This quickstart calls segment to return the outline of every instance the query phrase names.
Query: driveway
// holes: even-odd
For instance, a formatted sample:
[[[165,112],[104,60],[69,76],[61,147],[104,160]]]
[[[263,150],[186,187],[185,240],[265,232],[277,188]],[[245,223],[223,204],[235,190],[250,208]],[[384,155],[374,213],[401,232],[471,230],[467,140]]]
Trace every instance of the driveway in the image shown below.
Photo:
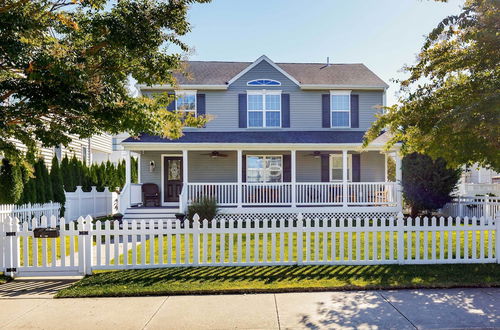
[[[29,293],[11,298],[3,296],[0,289],[0,327],[7,329],[33,328],[38,329],[108,329],[112,328],[129,329],[277,329],[375,328],[413,329],[438,328],[500,328],[500,288],[482,289],[446,289],[375,291],[267,294],[194,296],[62,299],[51,299],[48,295],[38,296]]]

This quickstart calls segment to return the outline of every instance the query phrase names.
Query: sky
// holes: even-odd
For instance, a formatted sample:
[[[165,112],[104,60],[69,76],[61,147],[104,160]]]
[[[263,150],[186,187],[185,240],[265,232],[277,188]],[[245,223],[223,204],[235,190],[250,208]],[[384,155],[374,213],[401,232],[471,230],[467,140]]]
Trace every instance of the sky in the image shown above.
[[[331,63],[363,63],[390,85],[387,95],[387,103],[391,106],[397,99],[395,95],[399,86],[390,79],[405,77],[400,69],[406,64],[413,64],[426,36],[446,16],[459,13],[465,0],[450,0],[446,3],[427,0],[234,0],[215,0],[207,4],[194,4],[189,12],[188,19],[192,26],[192,31],[181,39],[194,49],[188,60],[253,61],[264,54],[275,62],[325,62],[328,56]]]

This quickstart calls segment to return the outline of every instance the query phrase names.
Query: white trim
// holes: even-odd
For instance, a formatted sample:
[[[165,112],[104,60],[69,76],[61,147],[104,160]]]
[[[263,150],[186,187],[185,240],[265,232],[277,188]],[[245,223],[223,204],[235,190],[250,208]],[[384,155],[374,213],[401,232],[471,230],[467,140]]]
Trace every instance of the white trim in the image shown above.
[[[298,81],[292,76],[277,65],[265,55],[260,56],[258,59],[248,66],[243,70],[228,81],[228,85],[230,85],[240,78],[256,66],[261,62],[264,61],[268,62],[271,66],[284,75],[289,79],[295,83],[296,85],[300,86],[300,82]]]
[[[185,84],[187,85],[174,85],[176,86],[165,84],[167,85],[159,85],[161,84],[153,85],[149,86],[144,84],[136,84],[135,86],[139,91],[144,90],[194,90],[226,90],[228,89],[228,85],[194,85],[196,84],[191,85]]]
[[[247,90],[247,128],[271,128],[282,128],[282,106],[281,97],[279,99],[279,106],[280,104],[279,110],[266,110],[266,95],[277,95],[281,96],[282,91],[280,90],[269,90],[264,89],[260,90]],[[249,95],[262,95],[262,110],[249,110]],[[262,112],[262,116],[263,126],[250,126],[250,120],[249,116],[250,112]],[[279,126],[267,126],[266,115],[267,112],[279,112]]]
[[[329,182],[339,182],[337,183],[343,182],[343,179],[339,180],[332,180],[333,158],[337,157],[342,159],[343,161],[343,155],[341,154],[330,154],[329,157]],[[348,182],[352,182],[352,154],[347,154],[347,163],[348,175],[349,179],[345,181]],[[344,170],[343,167],[340,169]]]
[[[345,85],[325,84],[303,84],[299,87],[304,90],[321,90],[340,89],[361,90],[383,90],[387,88],[387,86],[381,86],[359,85],[360,86],[352,85]]]
[[[331,90],[330,93],[330,127],[333,128],[351,128],[351,100],[350,96],[351,94],[351,90]],[[333,110],[332,97],[333,96],[349,96],[348,98],[349,106],[349,110]],[[347,126],[334,126],[333,123],[333,114],[334,112],[339,113],[349,113],[348,117],[349,123]]]
[[[303,150],[307,151],[320,149],[325,151],[329,150],[336,151],[344,149],[352,150],[358,148],[362,150],[362,143],[323,144],[313,143],[295,143],[291,144],[279,143],[205,143],[198,142],[194,143],[174,143],[152,142],[126,142],[122,144],[125,150],[141,151],[145,150],[168,151],[182,151],[183,149],[204,151],[217,149],[218,150],[232,151],[236,149],[253,150],[261,151],[266,150],[288,150],[291,148],[297,150]],[[365,151],[381,151],[385,146],[385,144],[372,144],[363,149]],[[401,147],[401,143],[398,143],[393,146],[391,150],[399,150]]]
[[[182,158],[183,154],[161,154],[161,178],[160,197],[160,205],[163,206],[173,206],[168,204],[174,203],[176,202],[164,202],[164,186],[165,188],[164,179],[165,181],[164,174],[164,158],[167,157],[177,157]],[[184,178],[184,172],[183,174],[183,180]]]
[[[247,86],[256,87],[269,87],[280,86],[282,85],[280,81],[274,79],[264,78],[258,78],[260,79],[255,79],[251,80],[246,83]],[[277,85],[250,85],[250,83],[260,81],[262,81],[265,80],[278,83]]]
[[[283,159],[283,155],[263,155],[252,154],[248,155],[245,155],[246,160],[245,165],[246,163],[245,170],[245,183],[283,183],[284,164]],[[259,182],[249,182],[248,179],[248,170],[249,168],[248,163],[249,165],[248,159],[249,155],[251,157],[263,157],[264,159],[270,157],[279,157],[281,160],[281,175],[280,179],[282,179],[278,182],[265,182],[267,181]],[[255,169],[257,168],[253,168],[251,169]]]

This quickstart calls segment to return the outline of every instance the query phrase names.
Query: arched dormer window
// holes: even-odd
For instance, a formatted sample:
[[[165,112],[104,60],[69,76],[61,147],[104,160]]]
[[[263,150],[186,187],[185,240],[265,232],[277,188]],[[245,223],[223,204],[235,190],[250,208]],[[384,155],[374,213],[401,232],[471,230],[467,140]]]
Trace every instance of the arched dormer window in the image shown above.
[[[281,86],[281,82],[275,80],[269,79],[256,79],[247,82],[247,86]]]

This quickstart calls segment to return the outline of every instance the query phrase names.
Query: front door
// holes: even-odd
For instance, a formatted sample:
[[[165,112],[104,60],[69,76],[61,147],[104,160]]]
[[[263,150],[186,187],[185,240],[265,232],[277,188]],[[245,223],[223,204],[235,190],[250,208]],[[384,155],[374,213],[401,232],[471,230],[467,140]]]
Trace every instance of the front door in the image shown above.
[[[183,175],[182,171],[183,167],[182,162],[182,157],[165,157],[163,166],[164,172],[163,202],[179,202],[179,195],[181,194],[183,183]]]

